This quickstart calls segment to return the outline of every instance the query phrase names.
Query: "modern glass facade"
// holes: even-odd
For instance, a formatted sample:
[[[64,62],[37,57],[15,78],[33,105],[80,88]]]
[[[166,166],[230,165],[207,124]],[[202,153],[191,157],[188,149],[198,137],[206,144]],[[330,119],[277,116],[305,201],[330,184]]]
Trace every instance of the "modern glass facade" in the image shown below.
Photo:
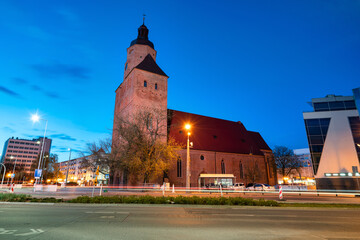
[[[322,118],[318,119],[305,119],[305,125],[307,133],[309,146],[311,155],[311,157],[313,164],[314,174],[315,172],[316,175],[319,164],[324,144],[329,126],[330,122],[330,118]]]
[[[313,105],[315,112],[324,111],[331,111],[348,110],[352,110],[356,109],[355,101],[353,100],[348,100],[346,101],[338,101],[320,102],[314,102]]]
[[[356,148],[359,162],[360,162],[360,117],[349,117],[349,121],[352,134],[354,139],[355,147]]]

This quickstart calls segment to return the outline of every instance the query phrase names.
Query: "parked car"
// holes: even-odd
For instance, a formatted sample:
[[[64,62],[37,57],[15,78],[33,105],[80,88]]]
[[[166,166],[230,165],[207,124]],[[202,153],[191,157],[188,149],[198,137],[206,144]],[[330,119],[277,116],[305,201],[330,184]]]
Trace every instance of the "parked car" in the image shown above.
[[[235,191],[241,191],[245,190],[245,186],[244,183],[235,183],[234,185],[229,188],[233,189]]]
[[[253,191],[275,191],[275,187],[273,186],[271,186],[267,184],[254,184],[252,185],[247,187],[246,190]]]

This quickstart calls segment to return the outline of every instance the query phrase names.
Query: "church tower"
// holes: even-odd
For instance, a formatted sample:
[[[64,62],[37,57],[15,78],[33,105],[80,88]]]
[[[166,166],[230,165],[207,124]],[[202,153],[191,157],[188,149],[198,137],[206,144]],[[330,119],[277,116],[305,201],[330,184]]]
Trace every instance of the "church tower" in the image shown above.
[[[119,117],[132,119],[131,118],[140,110],[150,111],[155,110],[166,116],[167,112],[167,81],[168,77],[156,63],[156,57],[157,53],[154,48],[154,45],[148,38],[149,29],[143,24],[138,29],[138,35],[136,39],[131,42],[130,46],[127,50],[127,59],[124,68],[124,76],[123,81],[116,90],[116,95],[114,119],[114,124],[113,129],[116,129],[116,121]],[[113,131],[113,141],[117,141],[115,131]]]

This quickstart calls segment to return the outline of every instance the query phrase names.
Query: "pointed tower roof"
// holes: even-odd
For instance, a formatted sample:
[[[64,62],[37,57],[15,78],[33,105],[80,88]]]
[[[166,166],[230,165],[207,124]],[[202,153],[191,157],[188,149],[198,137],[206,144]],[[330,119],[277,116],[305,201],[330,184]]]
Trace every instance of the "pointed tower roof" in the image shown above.
[[[151,56],[149,53],[142,62],[135,67],[135,68],[143,70],[157,74],[168,77],[163,71],[157,64]]]
[[[130,47],[136,44],[147,45],[154,49],[154,45],[150,40],[149,42],[148,35],[149,31],[147,27],[143,24],[138,28],[138,35],[137,39],[133,40],[130,45]]]

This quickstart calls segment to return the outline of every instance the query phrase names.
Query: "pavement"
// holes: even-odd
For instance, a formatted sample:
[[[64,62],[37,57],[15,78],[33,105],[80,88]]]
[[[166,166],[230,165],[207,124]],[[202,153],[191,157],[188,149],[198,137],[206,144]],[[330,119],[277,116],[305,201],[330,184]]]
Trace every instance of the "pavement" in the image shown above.
[[[0,203],[0,239],[37,239],[41,240],[58,239],[92,239],[96,240],[107,239],[171,239],[202,239],[206,240],[219,239],[323,239],[360,239],[359,231],[360,227],[360,209],[318,208],[286,208],[264,207],[207,206],[149,205],[123,204],[119,205],[71,204],[34,204],[26,203],[6,204]]]

